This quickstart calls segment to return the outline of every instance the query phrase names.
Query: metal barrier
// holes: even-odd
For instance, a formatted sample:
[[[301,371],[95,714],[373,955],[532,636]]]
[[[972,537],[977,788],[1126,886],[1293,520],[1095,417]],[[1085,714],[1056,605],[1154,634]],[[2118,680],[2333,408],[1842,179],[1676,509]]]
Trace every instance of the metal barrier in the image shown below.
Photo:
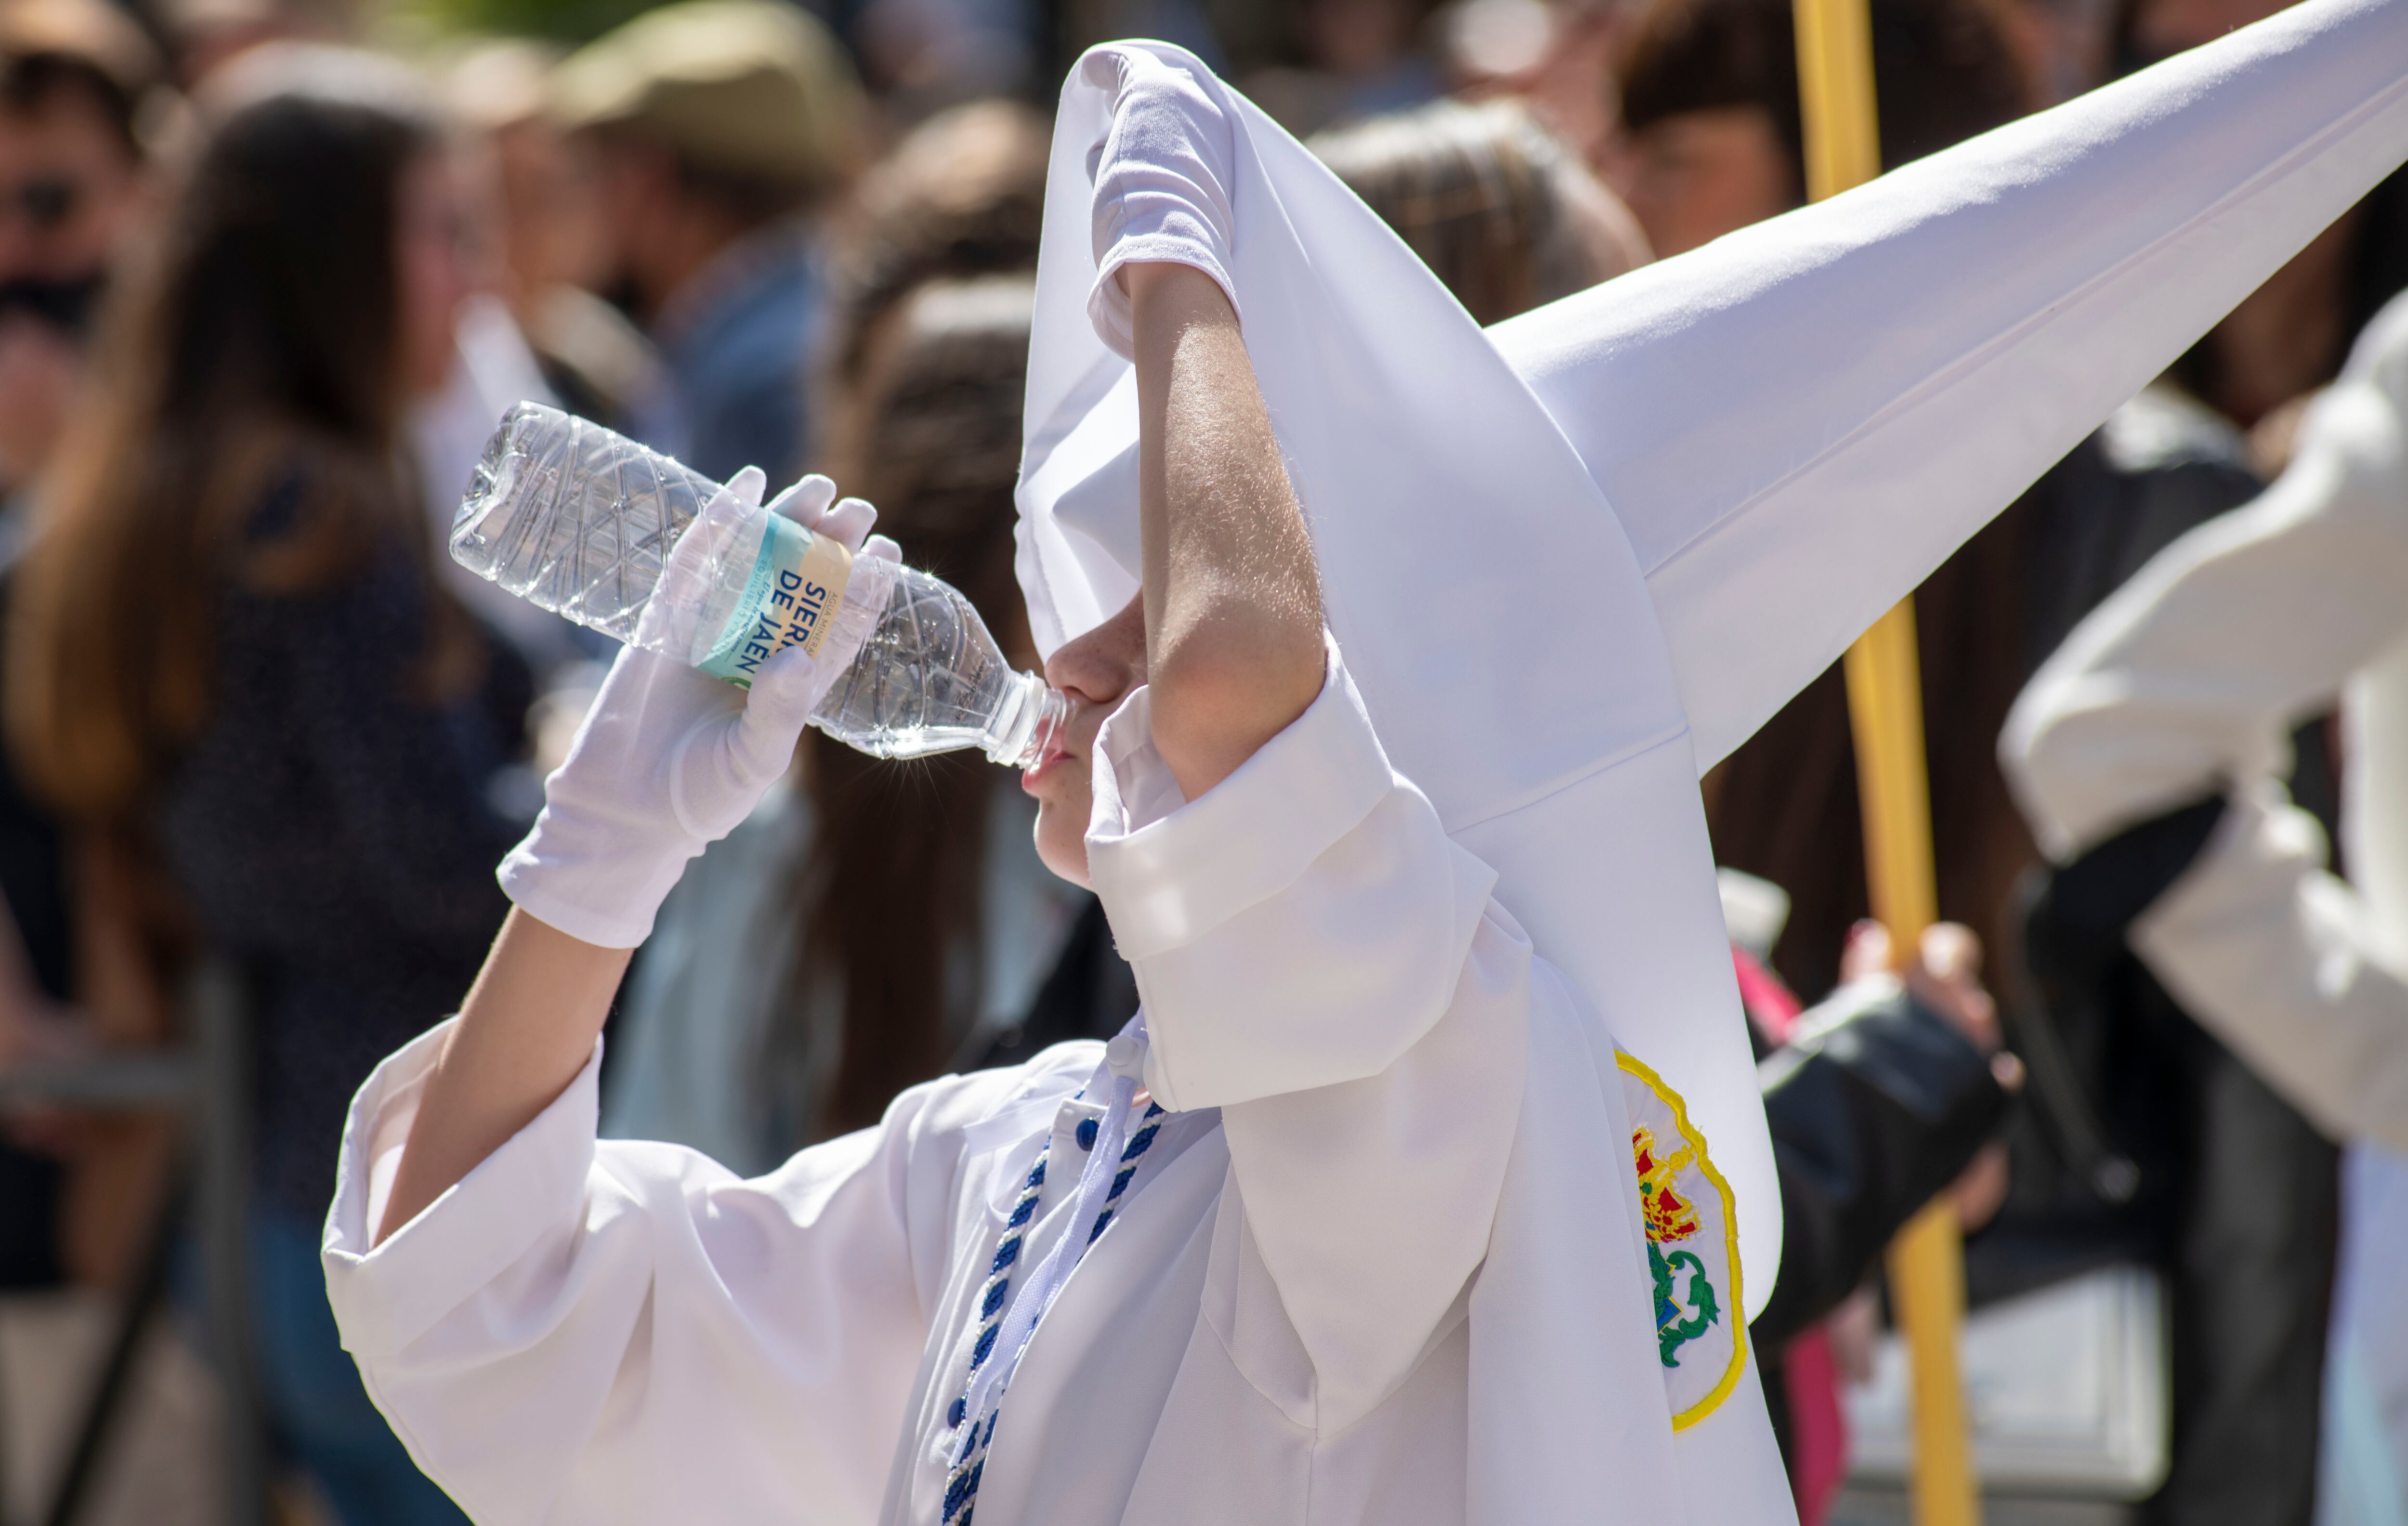
[[[130,1390],[143,1335],[165,1304],[176,1245],[185,1237],[198,1255],[206,1348],[222,1391],[227,1526],[267,1526],[269,1519],[267,1440],[251,1333],[247,1230],[251,1099],[249,1008],[240,977],[230,965],[212,960],[196,971],[184,994],[186,1045],[181,1048],[23,1065],[0,1071],[0,1115],[36,1107],[100,1112],[176,1111],[186,1118],[179,1186],[165,1196],[139,1269],[124,1298],[108,1348],[87,1395],[66,1463],[41,1516],[46,1526],[73,1526],[89,1501],[99,1464]]]

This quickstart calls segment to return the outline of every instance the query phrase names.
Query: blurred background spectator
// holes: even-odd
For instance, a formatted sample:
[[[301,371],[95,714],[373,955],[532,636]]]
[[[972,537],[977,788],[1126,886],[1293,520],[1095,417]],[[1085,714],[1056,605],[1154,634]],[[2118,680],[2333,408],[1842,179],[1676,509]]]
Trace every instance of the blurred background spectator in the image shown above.
[[[83,347],[110,271],[145,220],[149,197],[146,108],[161,106],[162,62],[135,21],[102,0],[24,0],[0,11],[0,492],[8,495],[7,546],[13,549],[22,533],[17,502],[47,465],[63,432],[81,368]]]
[[[2260,477],[2276,476],[2288,457],[2288,437],[2305,396],[2333,380],[2357,335],[2392,295],[2408,287],[2408,176],[2395,176],[2329,228],[2206,336],[2172,371],[2172,379],[2241,430],[2254,431],[2252,463]],[[2114,13],[2113,62],[2118,76],[2193,47],[2284,8],[2270,0],[2124,0]]]
[[[1622,78],[1622,107],[1632,152],[1622,191],[1662,258],[1804,203],[1803,135],[1791,8],[1778,0],[1675,0],[1650,6],[1638,25]],[[2029,107],[2030,93],[1994,7],[1981,0],[1874,0],[1875,77],[1883,164],[1891,168],[2014,119]]]
[[[34,515],[31,506],[82,397],[90,335],[118,262],[145,236],[152,203],[151,144],[174,114],[160,54],[131,17],[100,0],[23,0],[0,9],[0,602],[10,596]],[[0,1431],[0,1512],[30,1512],[55,1474],[75,1418],[67,1404],[45,1404],[61,1374],[85,1374],[108,1348],[115,1295],[137,1278],[169,1176],[170,1136],[163,1118],[115,1109],[76,1117],[14,1115],[0,1136],[0,1416],[26,1416]],[[29,796],[15,768],[0,765],[0,1067],[73,1061],[101,1036],[130,1045],[160,1042],[165,1017],[148,990],[124,978],[128,925],[111,905],[121,885]],[[155,1472],[165,1489],[122,1472],[96,1502],[120,1519],[179,1519],[176,1484],[208,1479],[214,1441],[208,1385],[188,1348],[162,1334],[146,1344],[143,1381],[130,1391],[122,1455]]]
[[[1561,143],[1601,174],[1616,163],[1621,144],[1621,109],[1614,64],[1640,7],[1623,0],[1460,0],[1441,12],[1443,60],[1459,96],[1471,100],[1503,96],[1521,100]]]
[[[562,50],[535,41],[504,38],[474,44],[448,70],[446,97],[456,118],[482,142],[481,163],[476,166],[494,205],[498,261],[491,273],[496,292],[525,338],[546,386],[562,407],[613,427],[625,427],[642,403],[667,385],[653,349],[622,309],[596,293],[612,285],[612,230],[601,205],[597,168],[590,147],[572,138],[547,109],[547,79]]]
[[[275,1433],[348,1521],[440,1521],[459,1515],[416,1471],[367,1401],[326,1309],[315,1249],[345,1099],[386,1051],[458,999],[505,907],[490,871],[513,832],[484,806],[485,780],[514,753],[529,693],[525,672],[441,592],[415,486],[396,464],[407,404],[445,383],[467,279],[461,204],[437,118],[406,72],[373,57],[309,50],[251,54],[221,91],[206,140],[173,192],[164,228],[121,303],[93,404],[80,416],[41,504],[43,525],[20,574],[9,636],[10,740],[40,795],[140,882],[154,978],[166,990],[201,947],[238,966],[255,1020],[255,1194],[249,1244],[257,1362]]]
[[[2337,1202],[2332,1146],[2128,965],[2035,990],[2022,977],[2019,881],[2040,863],[1991,754],[2013,696],[2078,618],[2173,536],[2254,495],[2259,481],[2241,429],[2268,417],[2268,399],[2329,380],[2355,321],[2355,272],[2386,270],[2390,250],[2363,232],[2388,226],[2386,185],[2215,331],[2159,386],[2137,399],[1936,572],[1916,597],[1942,915],[1978,929],[2002,961],[2019,1046],[2048,1045],[2042,1105],[2018,1120],[2008,1211],[1969,1248],[1970,1291],[1977,1303],[2039,1288],[2121,1257],[2157,1264],[2170,1279],[2175,1394],[2173,1473],[2143,1519],[2190,1521],[2307,1520],[2314,1495],[2315,1419]],[[1644,15],[1623,66],[1627,196],[1659,254],[1674,253],[1800,203],[1803,169],[1790,6],[1776,0],[1663,0]],[[1783,977],[1809,998],[1831,988],[1847,929],[1867,914],[1860,820],[1844,688],[1835,668],[1802,693],[1705,781],[1717,858],[1784,887],[1796,909],[1773,957]],[[1976,0],[1874,0],[1875,66],[1885,164],[1901,163],[2010,120],[2045,93],[2030,84],[2011,12]],[[2120,24],[2182,46],[2247,20],[2165,2],[2197,31],[2181,35],[2135,7]],[[2308,798],[2332,799],[2328,756],[2313,744],[2303,758]],[[2100,1148],[2137,1177],[2102,1194],[2094,1169]],[[2288,305],[2295,322],[2267,323],[2253,309]]]
[[[1294,8],[1294,44],[1300,56],[1297,63],[1239,73],[1239,84],[1277,121],[1298,135],[1427,103],[1444,92],[1445,78],[1426,30],[1431,7],[1420,0],[1301,0]]]
[[[671,382],[666,393],[636,404],[632,420],[642,439],[718,479],[753,464],[781,484],[801,473],[810,431],[803,389],[825,297],[819,229],[812,216],[855,167],[855,86],[851,66],[817,21],[780,0],[689,0],[642,16],[570,56],[552,78],[558,118],[593,150],[611,258],[605,277],[658,345]]]
[[[1028,0],[874,0],[861,7],[851,27],[865,75],[879,93],[883,111],[907,123],[953,105],[977,99],[1018,95],[1037,85],[1041,10]],[[1187,27],[1202,42],[1201,26]]]
[[[2321,1429],[2320,1519],[2356,1522],[2397,1519],[2401,1493],[2408,1288],[2393,1274],[2408,1227],[2408,1118],[2387,1093],[2408,1048],[2408,983],[2401,979],[2403,835],[2398,831],[2408,608],[2397,595],[2408,563],[2408,459],[2399,449],[2408,389],[2408,297],[2400,297],[2368,326],[2341,381],[2308,412],[2293,465],[2256,502],[2178,540],[2085,621],[2019,698],[2000,750],[2038,838],[2060,865],[2033,918],[2033,943],[2061,969],[2132,954],[2319,1125],[2352,1142],[2344,1162],[2344,1231]],[[2348,763],[2343,823],[2350,882],[2334,879],[2320,826],[2291,805],[2281,783],[2297,720],[2324,708],[2341,692]]]
[[[28,539],[32,490],[50,465],[79,392],[93,315],[119,257],[138,231],[148,206],[148,158],[136,118],[161,77],[161,64],[131,21],[102,5],[50,0],[42,5],[0,13],[0,568],[12,567]],[[47,814],[26,798],[12,771],[0,771],[0,885],[15,919],[15,996],[0,1024],[0,1053],[35,1048],[54,1030],[41,1005],[73,997],[74,934],[62,843]],[[56,1281],[65,1262],[104,1281],[115,1275],[113,1256],[64,1252],[58,1228],[62,1170],[55,1161],[0,1144],[0,1283],[32,1287]]]
[[[1628,210],[1521,103],[1502,98],[1476,107],[1445,100],[1315,135],[1312,149],[1406,241],[1480,323],[1495,323],[1629,270],[1650,259],[1646,238]]]
[[[583,377],[562,361],[547,361],[527,337],[519,306],[549,318],[554,310],[539,296],[513,305],[522,289],[513,257],[541,258],[544,251],[542,215],[567,200],[571,219],[578,182],[529,185],[506,179],[505,169],[532,156],[518,121],[477,134],[448,130],[440,150],[442,175],[450,186],[461,296],[453,307],[451,351],[440,384],[411,397],[405,429],[434,545],[445,543],[459,498],[502,412],[523,399],[556,405],[562,398],[555,379],[576,386]],[[451,591],[512,646],[540,677],[595,649],[571,622],[535,607],[441,556],[437,570]],[[513,105],[503,79],[477,94],[494,111],[508,112]],[[247,62],[222,71],[236,90],[253,70]],[[551,190],[551,204],[525,205]],[[599,405],[595,388],[579,394]],[[490,119],[462,118],[463,122],[489,123]]]

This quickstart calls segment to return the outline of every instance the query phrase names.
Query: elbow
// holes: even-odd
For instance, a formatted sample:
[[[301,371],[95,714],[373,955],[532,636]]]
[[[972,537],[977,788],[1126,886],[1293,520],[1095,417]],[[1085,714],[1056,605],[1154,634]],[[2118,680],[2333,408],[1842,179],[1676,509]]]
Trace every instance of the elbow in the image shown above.
[[[1317,608],[1281,613],[1258,608],[1217,611],[1162,643],[1148,676],[1153,742],[1188,799],[1194,800],[1227,777],[1303,714],[1318,697],[1326,677],[1322,630]]]

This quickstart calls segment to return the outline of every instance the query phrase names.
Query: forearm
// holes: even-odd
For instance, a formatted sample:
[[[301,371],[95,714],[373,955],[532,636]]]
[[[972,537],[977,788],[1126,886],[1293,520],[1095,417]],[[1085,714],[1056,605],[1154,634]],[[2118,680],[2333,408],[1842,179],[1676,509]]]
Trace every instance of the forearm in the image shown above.
[[[824,669],[799,645],[767,661],[748,691],[736,689],[683,663],[630,645],[614,661],[562,765],[546,781],[546,805],[530,834],[504,859],[496,877],[514,906],[425,1082],[388,1202],[372,1232],[380,1241],[460,1181],[557,1099],[588,1062],[632,950],[650,935],[659,905],[692,859],[743,820],[791,763],[805,721],[844,663],[833,658]],[[875,511],[853,499],[837,505],[833,481],[813,476],[767,507],[856,551],[891,555],[891,543],[865,542]],[[747,466],[702,509],[703,521],[723,524],[761,512],[762,473]],[[690,564],[704,536],[686,535],[670,555],[670,568]]]
[[[632,950],[585,944],[514,908],[509,914],[425,1088],[375,1238],[380,1242],[422,1211],[524,1127],[574,1079],[590,1056]]]
[[[1775,1346],[1799,1333],[1854,1291],[1897,1229],[1969,1165],[2003,1120],[2009,1103],[1987,1057],[1945,1020],[1901,993],[1886,996],[1804,1050],[1782,1050],[1786,1068],[1764,1094],[1776,1158],[1785,1226],[1779,1274],[1771,1298],[1750,1326],[1759,1341]],[[1836,1004],[1865,999],[1845,987],[1816,1012],[1825,1018]]]
[[[1303,713],[1320,692],[1324,675],[1319,587],[1309,537],[1234,315],[1218,284],[1197,269],[1169,263],[1127,265],[1140,406],[1143,586],[1154,743],[1187,799],[1198,798]]]

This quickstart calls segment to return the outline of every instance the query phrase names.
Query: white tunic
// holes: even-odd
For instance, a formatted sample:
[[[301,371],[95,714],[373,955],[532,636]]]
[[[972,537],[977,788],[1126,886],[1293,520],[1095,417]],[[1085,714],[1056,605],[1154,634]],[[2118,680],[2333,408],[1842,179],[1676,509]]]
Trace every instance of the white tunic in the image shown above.
[[[1597,1095],[1594,1018],[1489,895],[1495,875],[1445,834],[1426,798],[1391,770],[1333,648],[1329,682],[1309,712],[1204,798],[1185,804],[1148,742],[1143,690],[1109,722],[1099,746],[1090,865],[1147,1002],[1150,1089],[1175,1114],[1140,1163],[1132,1202],[1082,1261],[1009,1388],[975,1509],[984,1523],[1505,1522],[1537,1519],[1520,1453],[1531,1436],[1576,1427],[1600,1520],[1752,1522],[1789,1519],[1788,1500],[1727,1286],[1710,1335],[1665,1352],[1624,1097]],[[1063,1046],[1017,1069],[939,1080],[904,1094],[880,1127],[804,1152],[771,1176],[745,1182],[686,1149],[595,1139],[595,1063],[526,1129],[383,1246],[367,1247],[441,1029],[385,1062],[355,1102],[325,1248],[331,1301],[371,1392],[420,1463],[480,1521],[939,1521],[976,1300],[1019,1185],[1049,1137],[1054,1181],[1026,1264],[1062,1230],[1096,1045]],[[1702,1234],[1674,1233],[1713,1279],[1730,1276],[1728,1205],[1706,1192]],[[1673,1444],[1676,1397],[1691,1434],[1720,1433],[1728,1463],[1682,1476]],[[1679,1289],[1681,1325],[1718,1301]]]

